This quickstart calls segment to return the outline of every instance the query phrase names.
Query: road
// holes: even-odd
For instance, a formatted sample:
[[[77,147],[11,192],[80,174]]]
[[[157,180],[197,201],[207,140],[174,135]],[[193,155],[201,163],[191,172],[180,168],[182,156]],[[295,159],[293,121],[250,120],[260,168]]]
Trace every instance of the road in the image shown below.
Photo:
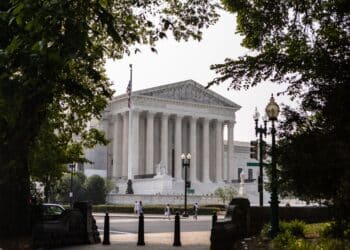
[[[138,218],[122,218],[110,216],[110,234],[138,234]],[[145,218],[144,223],[144,227],[145,233],[169,233],[174,232],[174,220],[173,216],[170,220],[163,218]],[[210,217],[206,216],[196,220],[192,218],[181,218],[180,222],[181,232],[201,232],[210,231],[211,227],[211,221]],[[98,227],[100,231],[103,231],[104,219],[102,216],[95,216]]]

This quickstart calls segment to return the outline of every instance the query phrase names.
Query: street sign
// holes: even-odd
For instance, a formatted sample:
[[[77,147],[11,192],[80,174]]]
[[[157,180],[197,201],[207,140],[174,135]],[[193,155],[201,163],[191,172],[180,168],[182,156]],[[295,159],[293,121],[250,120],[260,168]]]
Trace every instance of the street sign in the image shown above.
[[[190,194],[194,194],[195,192],[195,190],[190,188],[187,188],[187,193]]]
[[[250,167],[259,167],[259,163],[257,162],[247,162],[247,166]]]
[[[249,167],[259,167],[259,162],[247,162],[246,166]],[[270,165],[270,163],[263,163],[263,166],[266,167]]]

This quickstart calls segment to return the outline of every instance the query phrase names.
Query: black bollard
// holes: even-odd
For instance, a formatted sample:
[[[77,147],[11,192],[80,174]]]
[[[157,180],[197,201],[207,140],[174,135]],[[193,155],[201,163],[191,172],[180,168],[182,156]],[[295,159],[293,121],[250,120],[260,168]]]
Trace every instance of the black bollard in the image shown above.
[[[104,223],[104,236],[103,243],[101,244],[106,245],[110,245],[110,229],[109,216],[107,211],[106,213]]]
[[[213,229],[215,224],[217,221],[217,214],[215,211],[212,217],[212,229]]]
[[[137,245],[143,245],[141,246],[145,245],[144,238],[144,218],[143,213],[140,213],[139,219],[138,236],[138,240]]]
[[[181,246],[180,235],[180,219],[179,212],[176,212],[175,218],[175,222],[174,237],[174,241],[173,246]]]

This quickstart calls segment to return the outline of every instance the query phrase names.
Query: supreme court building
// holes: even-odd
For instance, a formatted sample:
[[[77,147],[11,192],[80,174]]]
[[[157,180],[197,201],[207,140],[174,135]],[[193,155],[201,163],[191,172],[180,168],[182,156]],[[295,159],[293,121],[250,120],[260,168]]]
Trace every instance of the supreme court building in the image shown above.
[[[93,162],[92,166],[96,169],[102,169],[107,166],[107,176],[116,182],[116,193],[125,194],[127,180],[132,179],[134,194],[180,194],[184,192],[184,177],[185,171],[182,165],[181,153],[191,154],[190,166],[187,171],[192,190],[197,194],[205,194],[212,193],[218,187],[239,179],[238,162],[235,158],[234,131],[236,112],[240,109],[239,105],[215,93],[192,80],[188,80],[133,92],[131,98],[131,111],[128,105],[128,98],[127,94],[114,97],[103,114],[103,119],[97,123],[92,125],[103,129],[111,143],[106,147],[100,146],[87,151],[86,157]],[[249,155],[249,145],[247,151],[244,155]]]

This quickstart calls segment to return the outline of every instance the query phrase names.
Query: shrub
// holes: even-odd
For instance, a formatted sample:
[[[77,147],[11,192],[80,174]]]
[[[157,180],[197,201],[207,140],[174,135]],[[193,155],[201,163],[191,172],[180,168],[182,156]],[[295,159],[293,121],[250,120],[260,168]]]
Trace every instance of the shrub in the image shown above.
[[[281,221],[279,225],[280,229],[280,230],[282,233],[288,231],[294,236],[299,237],[304,237],[305,228],[306,224],[302,221],[296,220],[294,220],[290,222]]]
[[[230,186],[231,187],[221,187],[216,189],[214,193],[215,195],[215,196],[219,197],[222,201],[224,205],[226,205],[226,201],[230,202],[237,194],[237,192],[234,188]]]
[[[318,242],[315,248],[315,249],[330,250],[349,250],[350,248],[350,243],[348,240],[330,239],[323,239],[319,242]]]
[[[134,205],[94,205],[92,209],[93,209],[93,212],[97,212],[122,213],[134,213]],[[146,214],[164,214],[164,205],[146,205],[143,207],[145,215]],[[211,215],[215,212],[221,211],[220,210],[220,208],[214,207],[201,207],[199,210],[199,215]],[[171,206],[171,211],[173,215],[177,211],[181,214],[184,210],[182,206]],[[191,214],[193,209],[189,207],[187,211]]]
[[[296,237],[304,237],[306,224],[302,221],[296,220],[294,220],[290,222],[281,221],[279,222],[279,226],[280,234],[283,234],[287,232],[293,236]],[[260,234],[262,238],[263,237],[269,237],[270,224],[264,224]]]
[[[272,248],[273,249],[280,250],[289,249],[287,250],[294,249],[298,249],[297,246],[297,239],[296,237],[292,235],[290,231],[286,231],[279,233],[274,239],[271,244]]]
[[[86,190],[88,201],[89,199],[92,203],[93,204],[104,204],[106,200],[107,190],[106,184],[104,178],[101,177],[97,175],[93,175],[87,179]]]
[[[223,204],[210,204],[206,205],[203,205],[199,208],[218,208],[222,210],[226,210],[226,206]]]
[[[270,224],[264,224],[262,228],[261,233],[260,232],[261,237],[269,237]]]
[[[340,238],[349,237],[350,235],[350,230],[347,225],[347,223],[340,223],[332,222],[330,225],[326,226],[326,228],[321,232],[321,236],[325,238]]]
[[[292,235],[288,231],[278,235],[271,243],[271,249],[274,250],[321,250],[319,249],[326,250],[350,250],[350,243],[348,240],[330,239],[324,239],[317,241],[310,242],[304,239],[298,239]]]

